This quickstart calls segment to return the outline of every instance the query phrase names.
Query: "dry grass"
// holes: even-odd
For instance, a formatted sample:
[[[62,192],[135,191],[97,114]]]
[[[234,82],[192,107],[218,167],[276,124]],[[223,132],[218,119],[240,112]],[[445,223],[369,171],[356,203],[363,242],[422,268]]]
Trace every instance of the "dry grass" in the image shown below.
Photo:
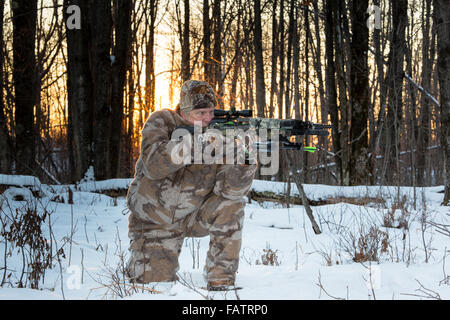
[[[263,249],[263,253],[261,256],[261,261],[257,260],[256,262],[257,266],[259,264],[273,266],[279,266],[280,264],[280,262],[277,254],[278,250],[275,250],[275,251],[269,248],[265,249]]]

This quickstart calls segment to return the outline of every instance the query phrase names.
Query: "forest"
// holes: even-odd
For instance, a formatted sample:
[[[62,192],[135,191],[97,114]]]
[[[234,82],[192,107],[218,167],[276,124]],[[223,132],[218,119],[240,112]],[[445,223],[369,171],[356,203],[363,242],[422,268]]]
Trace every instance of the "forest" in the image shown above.
[[[177,107],[181,84],[190,78],[208,81],[216,89],[220,109],[251,109],[257,117],[304,120],[334,125],[327,138],[305,137],[307,145],[317,145],[317,153],[299,152],[295,154],[297,170],[304,182],[346,186],[366,185],[423,186],[445,185],[444,205],[450,204],[450,2],[443,0],[315,0],[58,0],[0,0],[0,174],[30,175],[50,184],[77,183],[92,169],[96,180],[133,177],[135,165],[140,153],[140,132],[148,116],[157,109]],[[280,158],[281,170],[271,180],[288,181],[292,178],[285,160]]]

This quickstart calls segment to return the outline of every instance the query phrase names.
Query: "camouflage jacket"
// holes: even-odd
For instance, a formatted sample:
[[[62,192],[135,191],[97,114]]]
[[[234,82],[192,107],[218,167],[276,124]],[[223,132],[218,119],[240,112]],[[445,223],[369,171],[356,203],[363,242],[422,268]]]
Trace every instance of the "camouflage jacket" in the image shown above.
[[[212,193],[232,200],[244,197],[250,188],[256,169],[256,165],[242,166],[234,164],[233,174],[224,174],[226,166],[233,166],[229,164],[177,164],[172,161],[171,152],[180,142],[170,139],[173,131],[177,126],[190,125],[179,114],[172,110],[167,109],[152,113],[146,122],[142,131],[141,153],[136,165],[135,176],[129,187],[127,198],[127,205],[133,215],[141,220],[162,225],[174,224],[183,220],[190,214],[196,211],[201,205],[207,196]]]

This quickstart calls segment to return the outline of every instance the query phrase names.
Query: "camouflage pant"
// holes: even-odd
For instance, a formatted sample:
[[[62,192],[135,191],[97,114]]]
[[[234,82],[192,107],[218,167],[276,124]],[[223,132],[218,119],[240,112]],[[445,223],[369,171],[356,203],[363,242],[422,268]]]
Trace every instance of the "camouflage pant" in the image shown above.
[[[207,256],[204,271],[207,281],[234,281],[238,266],[244,216],[245,196],[251,184],[256,167],[252,167],[245,169],[228,166],[220,173],[227,176],[222,183],[218,183],[214,191],[207,196],[201,206],[194,212],[178,223],[167,225],[161,225],[141,220],[132,214],[130,218],[129,236],[131,240],[131,255],[128,266],[128,275],[137,282],[142,283],[168,281],[173,281],[177,279],[176,274],[179,268],[178,258],[185,237],[199,237],[210,236],[209,250]],[[248,187],[241,189],[234,187],[239,184],[237,179],[246,180]],[[250,175],[243,176],[241,170],[250,170]]]

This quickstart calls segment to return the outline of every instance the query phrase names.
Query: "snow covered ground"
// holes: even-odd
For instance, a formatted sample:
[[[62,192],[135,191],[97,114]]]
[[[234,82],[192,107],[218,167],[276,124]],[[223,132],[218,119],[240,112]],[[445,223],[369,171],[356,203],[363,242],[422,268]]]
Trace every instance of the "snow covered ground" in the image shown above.
[[[42,225],[42,233],[49,241],[52,234],[52,253],[62,246],[65,255],[60,262],[54,257],[51,269],[47,269],[44,278],[39,281],[39,290],[30,289],[30,282],[26,283],[26,288],[17,288],[23,267],[23,256],[18,248],[5,247],[5,235],[0,236],[0,289],[0,299],[90,299],[140,299],[159,300],[247,299],[256,300],[341,299],[360,300],[450,299],[450,238],[437,227],[450,224],[450,209],[440,205],[443,198],[442,187],[416,188],[402,187],[399,191],[406,201],[403,206],[397,203],[397,187],[341,187],[321,185],[304,185],[305,191],[310,199],[338,199],[327,204],[311,207],[322,232],[319,236],[314,233],[303,206],[284,207],[278,203],[253,201],[246,206],[240,264],[236,285],[244,288],[237,291],[212,293],[202,289],[206,285],[202,273],[210,238],[186,238],[180,257],[179,282],[152,284],[133,291],[127,284],[118,285],[115,276],[121,277],[120,265],[128,256],[128,214],[124,196],[116,199],[92,191],[110,188],[112,184],[126,189],[130,179],[120,179],[103,182],[85,182],[73,194],[73,205],[68,204],[67,186],[44,186],[31,179],[25,184],[25,178],[0,176],[0,182],[13,186],[0,195],[1,217],[7,231],[7,216],[13,216],[18,208],[21,212],[29,204],[35,204],[41,214],[45,208],[50,215]],[[286,184],[255,180],[252,189],[256,191],[284,192]],[[39,198],[28,189],[21,188],[20,184],[35,185],[40,192]],[[344,198],[369,199],[361,203],[345,202]],[[292,184],[292,194],[297,193],[296,187]],[[375,261],[367,261],[370,254]],[[27,275],[22,276],[23,284]]]

